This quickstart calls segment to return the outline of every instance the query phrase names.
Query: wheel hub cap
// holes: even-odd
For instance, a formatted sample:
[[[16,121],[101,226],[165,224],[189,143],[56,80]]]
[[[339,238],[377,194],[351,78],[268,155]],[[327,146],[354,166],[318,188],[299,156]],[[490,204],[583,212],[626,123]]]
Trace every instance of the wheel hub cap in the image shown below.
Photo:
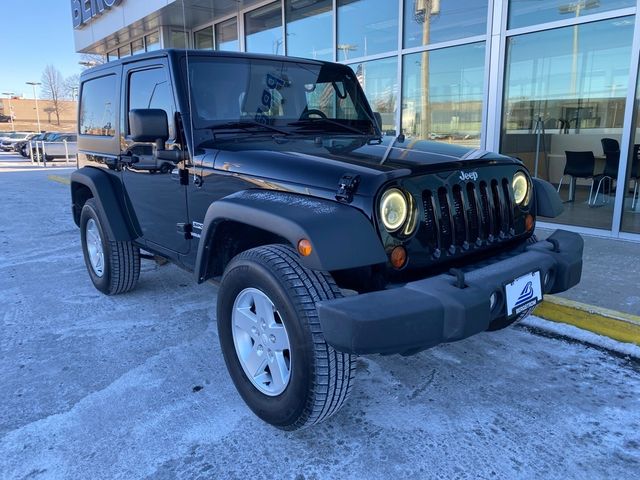
[[[100,233],[95,220],[92,218],[86,223],[85,238],[90,264],[95,275],[99,277],[102,277],[104,273],[104,255]]]
[[[256,288],[247,288],[239,293],[234,303],[232,313],[232,328],[234,344],[237,356],[245,374],[256,388],[263,393],[270,396],[280,395],[286,389],[291,376],[291,352],[289,339],[283,322],[273,303],[266,294]]]

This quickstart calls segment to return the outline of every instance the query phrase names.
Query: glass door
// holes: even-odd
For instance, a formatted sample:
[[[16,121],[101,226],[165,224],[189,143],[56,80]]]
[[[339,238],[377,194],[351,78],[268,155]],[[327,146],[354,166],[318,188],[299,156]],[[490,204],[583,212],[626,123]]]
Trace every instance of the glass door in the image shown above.
[[[601,181],[604,176],[616,178],[619,164],[619,147],[622,136],[634,24],[634,16],[629,16],[507,37],[507,57],[500,152],[521,158],[533,174],[552,183],[558,189],[565,204],[565,211],[558,217],[548,221],[609,230],[612,225],[615,196],[614,185]]]
[[[634,105],[633,123],[631,133],[631,145],[627,165],[626,180],[622,187],[624,190],[621,230],[625,232],[636,233],[640,233],[640,76],[639,76]]]

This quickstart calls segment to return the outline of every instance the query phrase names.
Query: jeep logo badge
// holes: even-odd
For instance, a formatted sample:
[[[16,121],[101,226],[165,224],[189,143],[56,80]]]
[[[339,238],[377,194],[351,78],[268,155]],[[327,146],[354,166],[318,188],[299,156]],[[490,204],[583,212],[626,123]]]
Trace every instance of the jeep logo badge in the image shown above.
[[[461,171],[459,177],[461,181],[466,181],[470,180],[475,181],[478,179],[478,174],[476,171],[468,172]]]

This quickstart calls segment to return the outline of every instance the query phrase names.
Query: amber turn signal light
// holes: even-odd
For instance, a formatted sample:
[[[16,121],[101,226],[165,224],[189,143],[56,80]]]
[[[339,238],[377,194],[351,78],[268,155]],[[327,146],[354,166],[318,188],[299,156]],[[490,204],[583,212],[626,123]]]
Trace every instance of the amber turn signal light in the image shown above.
[[[301,239],[298,243],[297,248],[300,255],[305,256],[309,256],[312,252],[312,246],[310,241],[306,239]]]
[[[534,227],[534,219],[532,215],[528,214],[525,219],[525,227],[527,231],[531,231]]]
[[[391,253],[390,258],[391,263],[394,268],[398,269],[402,268],[405,264],[407,259],[407,254],[405,248],[401,246],[398,246],[393,249]]]

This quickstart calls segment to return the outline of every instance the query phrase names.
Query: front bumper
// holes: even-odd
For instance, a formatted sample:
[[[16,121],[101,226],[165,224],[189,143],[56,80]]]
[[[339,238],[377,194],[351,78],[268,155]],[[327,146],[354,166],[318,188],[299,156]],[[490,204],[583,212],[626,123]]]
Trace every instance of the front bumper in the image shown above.
[[[401,287],[319,302],[318,307],[319,318],[326,341],[338,351],[359,354],[383,353],[413,353],[439,344],[463,339],[486,330],[491,322],[505,317],[504,285],[519,277],[536,270],[540,271],[543,293],[556,293],[564,291],[579,283],[582,270],[583,239],[577,234],[557,229],[548,239],[524,246],[516,253],[505,259],[467,271],[464,277],[464,288],[458,288],[456,276],[444,274],[408,283]],[[494,292],[498,297],[497,305],[490,309],[490,297]]]

